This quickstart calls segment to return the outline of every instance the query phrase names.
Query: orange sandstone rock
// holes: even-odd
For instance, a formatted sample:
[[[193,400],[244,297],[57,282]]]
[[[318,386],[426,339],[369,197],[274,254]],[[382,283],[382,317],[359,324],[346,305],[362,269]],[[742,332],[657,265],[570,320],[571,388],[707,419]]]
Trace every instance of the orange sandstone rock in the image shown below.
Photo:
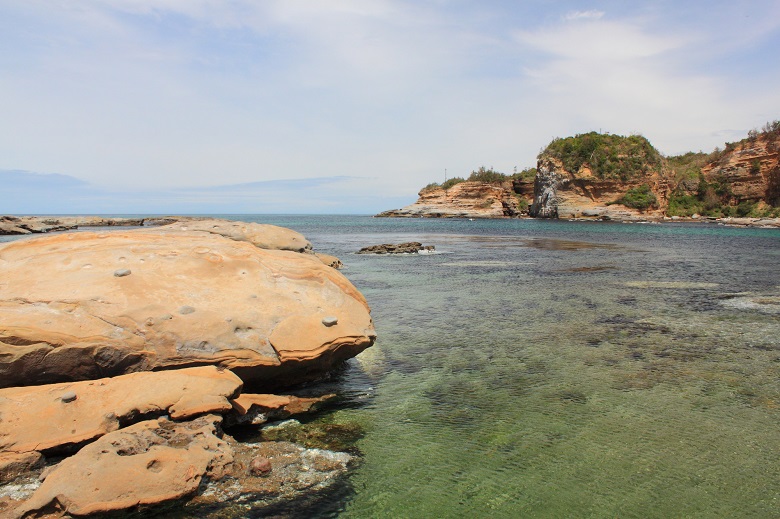
[[[252,244],[201,230],[141,230],[104,233],[70,233],[8,243],[0,246],[0,386],[38,384],[105,377],[134,371],[213,364],[229,367],[245,380],[267,385],[282,385],[300,381],[362,351],[373,343],[375,334],[365,299],[345,277],[310,254],[260,249]],[[336,316],[338,325],[324,326],[323,317]]]
[[[278,250],[285,250],[299,252],[311,252],[312,244],[301,234],[289,229],[273,225],[216,219],[185,219],[174,223],[153,229],[152,232],[169,233],[174,233],[198,231],[222,236],[235,241],[241,241],[250,243],[261,249]]]
[[[128,509],[140,506],[157,504],[186,497],[196,492],[204,476],[220,477],[227,466],[233,461],[232,450],[229,445],[216,436],[221,417],[210,415],[189,422],[175,423],[165,419],[146,421],[106,435],[81,449],[77,454],[64,460],[45,474],[45,479],[29,500],[25,501],[12,513],[13,517],[36,517],[39,512],[56,510],[63,514],[76,517]]]
[[[448,189],[439,188],[427,189],[420,191],[418,201],[401,209],[386,211],[376,216],[385,217],[459,217],[482,218],[500,218],[520,215],[521,211],[517,198],[515,197],[511,181],[507,181],[502,184],[493,184],[480,182],[466,181],[457,184]]]
[[[9,455],[49,450],[82,443],[102,436],[137,418],[151,413],[168,414],[174,419],[179,420],[207,413],[224,412],[233,409],[229,399],[237,396],[242,386],[241,380],[228,370],[221,370],[212,365],[171,371],[134,373],[114,378],[38,386],[0,389],[0,450]]]
[[[227,416],[227,423],[246,423],[261,424],[273,419],[279,419],[286,418],[294,414],[306,413],[318,404],[335,398],[336,394],[328,394],[320,397],[306,398],[289,395],[259,394],[242,394],[231,401],[235,412]]]

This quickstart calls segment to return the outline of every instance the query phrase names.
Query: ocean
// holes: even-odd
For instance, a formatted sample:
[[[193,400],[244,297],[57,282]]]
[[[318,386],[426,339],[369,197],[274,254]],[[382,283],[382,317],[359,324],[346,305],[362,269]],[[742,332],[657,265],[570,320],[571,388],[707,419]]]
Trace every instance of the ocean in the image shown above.
[[[702,223],[634,224],[532,220],[377,219],[366,216],[230,216],[226,218],[286,226],[304,234],[318,251],[341,257],[345,274],[369,300],[378,335],[377,344],[351,361],[329,382],[308,391],[337,391],[339,400],[317,414],[302,419],[303,440],[343,448],[360,459],[343,481],[330,491],[273,511],[278,517],[508,517],[619,517],[623,518],[714,517],[780,517],[780,230],[734,228]],[[435,254],[393,256],[353,254],[363,246],[409,241],[436,246]],[[269,511],[234,513],[228,507],[211,517],[261,517]],[[333,436],[324,441],[316,430]]]

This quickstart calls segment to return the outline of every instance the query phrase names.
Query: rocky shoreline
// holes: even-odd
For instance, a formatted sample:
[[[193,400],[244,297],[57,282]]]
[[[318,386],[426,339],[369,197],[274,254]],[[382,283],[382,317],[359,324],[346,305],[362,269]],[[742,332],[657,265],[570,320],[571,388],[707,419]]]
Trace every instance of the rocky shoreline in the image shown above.
[[[207,219],[188,219],[149,228],[103,232],[60,233],[0,244],[0,428],[0,518],[93,516],[121,511],[142,512],[179,503],[195,508],[229,504],[248,507],[269,505],[327,488],[354,463],[354,456],[282,441],[242,442],[230,435],[234,427],[261,428],[269,422],[313,410],[334,395],[305,398],[286,393],[291,387],[323,377],[334,367],[372,345],[376,336],[366,300],[347,279],[331,266],[338,259],[313,253],[311,243],[298,233],[274,226]],[[99,224],[138,226],[138,220],[88,219]],[[29,232],[51,232],[64,223],[39,222],[49,230],[29,231],[30,221],[19,219]]]
[[[0,235],[20,235],[35,234],[73,230],[88,227],[106,227],[123,226],[132,227],[165,225],[191,218],[185,217],[123,218],[92,216],[6,216],[0,216]]]

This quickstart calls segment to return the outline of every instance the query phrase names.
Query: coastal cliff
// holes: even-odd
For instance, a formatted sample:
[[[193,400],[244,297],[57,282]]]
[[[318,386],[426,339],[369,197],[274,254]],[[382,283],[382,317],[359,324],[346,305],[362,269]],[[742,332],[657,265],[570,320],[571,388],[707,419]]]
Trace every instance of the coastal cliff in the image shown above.
[[[497,218],[516,217],[635,220],[659,220],[667,218],[700,218],[729,219],[728,223],[736,223],[736,219],[755,219],[747,224],[776,225],[780,212],[780,121],[775,121],[748,133],[747,138],[709,153],[690,153],[665,157],[645,138],[639,135],[624,136],[593,132],[554,140],[537,156],[537,166],[510,176],[481,168],[466,179],[456,178],[441,184],[432,184],[420,191],[418,202],[403,208],[380,213],[380,217],[448,217]]]
[[[450,218],[505,218],[526,215],[531,200],[533,180],[536,171],[533,167],[509,176],[495,171],[491,168],[480,167],[467,178],[453,177],[442,184],[434,183],[423,188],[419,193],[417,202],[403,208],[382,212],[376,217],[427,217]]]
[[[592,132],[563,139],[554,139],[538,157],[537,170],[534,186],[534,196],[530,211],[530,216],[545,218],[574,218],[589,217],[630,218],[640,216],[662,216],[669,196],[671,172],[666,166],[660,154],[643,136],[626,137]]]
[[[701,173],[707,182],[724,182],[729,186],[728,201],[735,205],[748,201],[776,206],[780,203],[780,127],[773,130],[751,135],[747,138],[733,144],[728,145],[719,157],[703,167]]]
[[[400,209],[383,212],[376,216],[383,217],[439,217],[446,218],[459,217],[482,218],[496,218],[517,216],[522,212],[520,204],[512,189],[512,182],[508,181],[498,184],[492,184],[466,181],[447,189],[440,187],[423,189],[419,194],[418,202]]]

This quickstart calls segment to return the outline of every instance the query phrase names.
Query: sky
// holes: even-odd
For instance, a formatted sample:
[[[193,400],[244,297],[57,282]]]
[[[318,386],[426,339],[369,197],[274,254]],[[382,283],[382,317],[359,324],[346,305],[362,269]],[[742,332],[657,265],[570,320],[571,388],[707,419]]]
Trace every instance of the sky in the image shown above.
[[[422,186],[486,166],[508,174],[535,165],[537,155],[552,139],[592,131],[644,135],[665,155],[711,149],[745,137],[748,131],[780,117],[780,4],[779,0],[527,1],[491,0],[0,0],[0,214],[270,214],[371,214],[413,203]]]

